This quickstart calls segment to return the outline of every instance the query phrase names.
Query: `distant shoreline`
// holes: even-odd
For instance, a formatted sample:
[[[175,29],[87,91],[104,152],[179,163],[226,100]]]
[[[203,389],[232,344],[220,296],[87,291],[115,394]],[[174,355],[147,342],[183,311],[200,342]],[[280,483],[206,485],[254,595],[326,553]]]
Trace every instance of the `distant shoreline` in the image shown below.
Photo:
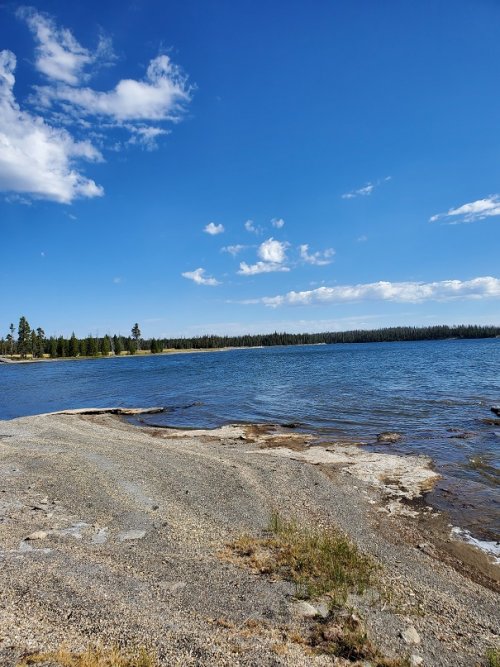
[[[382,343],[410,343],[432,341],[471,340],[492,340],[496,339],[500,340],[500,336],[496,335],[485,337],[457,337],[418,339],[397,340],[363,341],[355,342],[351,341],[326,343],[327,342],[305,343],[288,343],[268,345],[230,346],[207,348],[189,348],[183,349],[171,348],[165,349],[161,352],[152,353],[148,350],[137,351],[134,355],[128,353],[116,355],[112,353],[106,356],[101,354],[94,356],[75,356],[55,357],[45,356],[42,358],[28,358],[22,359],[15,355],[13,356],[4,355],[0,356],[0,364],[18,364],[50,362],[77,361],[107,359],[161,356],[166,356],[180,354],[189,354],[219,352],[225,352],[233,350],[241,350],[260,349],[276,347],[290,347],[338,345],[351,345]]]

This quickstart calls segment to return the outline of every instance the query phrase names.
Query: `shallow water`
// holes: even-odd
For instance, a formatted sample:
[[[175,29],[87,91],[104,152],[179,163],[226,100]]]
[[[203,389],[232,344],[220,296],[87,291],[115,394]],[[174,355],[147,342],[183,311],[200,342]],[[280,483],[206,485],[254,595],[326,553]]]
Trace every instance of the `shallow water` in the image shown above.
[[[167,413],[145,417],[145,423],[192,427],[209,427],[237,421],[282,423],[295,422],[325,438],[341,437],[373,443],[381,431],[399,431],[405,436],[400,442],[389,446],[374,445],[381,451],[426,454],[432,457],[443,480],[428,498],[429,502],[449,512],[453,523],[471,531],[473,535],[490,539],[499,539],[500,426],[488,425],[481,420],[494,417],[489,407],[500,404],[500,339],[282,347],[204,353],[18,365],[0,364],[0,419],[78,407],[128,406],[143,407],[160,405],[168,408]]]

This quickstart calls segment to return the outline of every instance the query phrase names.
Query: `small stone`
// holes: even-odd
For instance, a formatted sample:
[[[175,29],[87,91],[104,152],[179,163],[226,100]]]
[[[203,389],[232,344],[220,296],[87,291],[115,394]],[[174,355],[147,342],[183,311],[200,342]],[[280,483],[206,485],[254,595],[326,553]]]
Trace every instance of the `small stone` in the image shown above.
[[[320,603],[316,605],[315,606],[317,614],[317,615],[324,619],[325,619],[329,616],[330,612],[329,606],[325,603]]]
[[[491,409],[491,411],[495,414],[500,417],[500,406],[492,406]]]
[[[419,634],[412,625],[405,630],[401,632],[401,636],[405,643],[418,645],[421,641]]]
[[[41,540],[46,538],[48,534],[46,531],[41,530],[31,533],[27,538],[26,536],[25,540]]]
[[[142,530],[128,530],[130,531],[125,531],[119,534],[120,541],[124,541],[142,539],[146,535],[146,531]]]
[[[298,614],[306,618],[312,618],[318,615],[318,610],[312,605],[305,601],[301,601],[295,605],[295,609]]]
[[[395,432],[384,432],[377,435],[377,442],[382,443],[394,443],[399,441],[403,438],[402,434]]]
[[[420,656],[416,654],[412,654],[410,657],[410,667],[418,667],[423,664],[423,658]]]

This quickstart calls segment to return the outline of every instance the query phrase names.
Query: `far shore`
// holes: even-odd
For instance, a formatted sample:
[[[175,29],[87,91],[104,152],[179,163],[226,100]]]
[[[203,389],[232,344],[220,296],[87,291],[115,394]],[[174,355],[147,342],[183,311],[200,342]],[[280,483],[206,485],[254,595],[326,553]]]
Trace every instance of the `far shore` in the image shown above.
[[[22,359],[18,356],[0,356],[0,363],[13,364],[39,363],[46,362],[53,362],[76,361],[103,359],[129,358],[140,357],[149,357],[166,356],[178,354],[194,354],[199,353],[222,352],[245,349],[259,349],[263,346],[254,346],[244,347],[239,347],[210,348],[174,349],[176,348],[165,349],[161,352],[156,353],[152,353],[148,350],[141,350],[132,355],[128,353],[123,353],[119,355],[112,354],[104,355],[100,354],[96,356],[55,357],[50,357],[48,354],[41,358],[33,358],[29,357]]]

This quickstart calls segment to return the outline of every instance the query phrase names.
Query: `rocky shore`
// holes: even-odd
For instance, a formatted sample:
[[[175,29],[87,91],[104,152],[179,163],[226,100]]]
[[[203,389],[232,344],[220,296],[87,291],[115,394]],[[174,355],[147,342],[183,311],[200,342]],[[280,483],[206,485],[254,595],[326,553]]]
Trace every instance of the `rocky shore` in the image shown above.
[[[288,428],[236,424],[209,431],[135,427],[116,414],[102,414],[100,410],[90,414],[51,414],[0,422],[0,665],[16,665],[32,653],[55,650],[63,644],[76,653],[92,643],[144,646],[158,656],[159,665],[276,666],[379,664],[468,667],[487,664],[487,651],[498,645],[499,566],[478,550],[453,538],[445,519],[425,506],[422,497],[438,478],[428,458],[375,453],[348,442],[315,444],[309,436]],[[275,512],[302,525],[333,527],[346,536],[377,565],[377,584],[364,593],[350,593],[343,612],[357,620],[387,663],[335,656],[327,649],[333,611],[323,599],[298,600],[296,587],[285,578],[254,570],[242,559],[228,557],[235,539],[264,537]],[[307,640],[318,621],[323,623],[322,640],[317,646]]]

